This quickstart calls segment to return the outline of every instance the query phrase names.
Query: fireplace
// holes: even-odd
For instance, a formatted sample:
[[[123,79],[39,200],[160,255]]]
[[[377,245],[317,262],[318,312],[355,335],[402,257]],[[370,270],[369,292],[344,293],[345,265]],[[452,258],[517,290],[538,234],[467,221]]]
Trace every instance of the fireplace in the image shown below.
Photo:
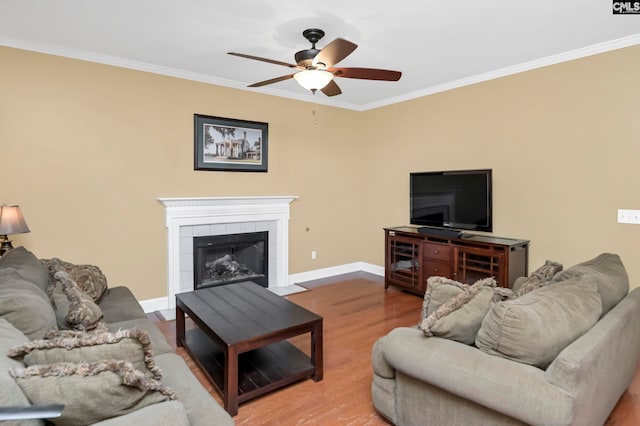
[[[168,264],[167,297],[167,306],[170,310],[175,308],[175,295],[184,292],[192,291],[194,287],[193,252],[193,238],[202,236],[269,231],[268,262],[268,289],[289,286],[288,245],[290,205],[298,196],[240,196],[238,197],[204,197],[158,198],[165,207],[165,216],[167,231],[167,260]]]
[[[251,232],[247,233],[202,236],[193,238],[194,284],[195,289],[227,284],[244,281],[252,281],[264,287],[268,287],[268,232]]]

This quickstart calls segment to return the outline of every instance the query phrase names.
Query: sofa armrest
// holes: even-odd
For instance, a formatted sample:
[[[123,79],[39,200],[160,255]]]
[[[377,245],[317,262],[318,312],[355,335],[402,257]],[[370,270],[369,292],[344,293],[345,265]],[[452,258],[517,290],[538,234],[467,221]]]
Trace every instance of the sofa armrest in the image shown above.
[[[386,335],[377,340],[374,344],[372,351],[372,366],[375,374],[383,378],[390,379],[395,378],[395,372],[394,368],[389,365],[384,356],[385,352]]]
[[[396,328],[385,337],[384,346],[384,357],[390,367],[403,374],[432,385],[458,396],[530,424],[561,425],[570,424],[573,417],[574,403],[573,397],[566,391],[546,381],[544,371],[532,366],[483,353],[475,347],[449,340],[436,337],[425,337],[421,331],[413,328]]]
[[[609,414],[633,379],[640,355],[640,287],[631,292],[596,323],[592,328],[562,351],[547,369],[546,378],[548,382],[564,389],[574,395],[579,395],[576,420],[578,424],[601,424],[605,422]]]

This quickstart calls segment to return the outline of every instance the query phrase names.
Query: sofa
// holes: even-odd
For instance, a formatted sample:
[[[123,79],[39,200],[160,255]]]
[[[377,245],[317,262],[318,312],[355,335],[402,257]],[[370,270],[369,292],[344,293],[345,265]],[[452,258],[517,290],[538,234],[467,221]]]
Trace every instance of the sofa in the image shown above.
[[[422,326],[396,328],[375,342],[372,352],[373,379],[372,400],[377,412],[394,425],[505,425],[528,424],[551,426],[556,425],[602,425],[632,381],[640,354],[640,287],[629,292],[628,278],[619,256],[604,252],[595,258],[542,278],[532,275],[525,286],[535,283],[526,293],[514,298],[515,293],[524,289],[514,287],[508,294],[495,288],[485,311],[476,311],[477,332],[474,339],[463,344],[452,331],[454,320],[439,328],[433,325],[445,320],[455,309],[443,309],[444,303],[431,312],[424,312],[434,295],[425,293],[425,301]],[[485,294],[491,286],[485,282],[475,289],[477,295]],[[547,339],[554,335],[562,335],[565,342],[548,344]],[[474,326],[456,319],[467,331]],[[469,293],[472,284],[455,290]]]
[[[103,287],[95,305],[99,307],[99,323],[75,328],[66,327],[64,322],[72,319],[68,310],[64,316],[59,312],[66,303],[75,303],[71,297],[62,304],[60,293],[54,291],[51,261],[40,259],[23,247],[16,247],[0,257],[0,383],[0,407],[25,406],[32,404],[25,391],[40,404],[62,403],[66,405],[61,417],[53,420],[54,424],[96,424],[106,426],[141,424],[168,425],[233,425],[233,420],[199,382],[182,358],[174,352],[157,327],[147,317],[130,290],[126,286]],[[70,281],[72,276],[79,282],[95,284],[96,273],[102,274],[97,267],[81,264],[79,269],[65,261],[55,264],[67,267],[67,272],[57,272],[54,277]],[[82,351],[74,359],[72,355],[81,342],[92,341],[91,346],[83,346],[82,350],[111,350],[110,359],[92,363],[86,362],[85,358],[93,355]],[[76,410],[75,416],[64,414],[77,403],[92,403],[98,415],[85,405]],[[41,364],[52,353],[64,359],[58,363]],[[32,425],[45,424],[43,420],[31,420],[6,424]],[[130,350],[135,352],[131,359],[117,360]],[[99,275],[102,285],[106,284],[106,277]],[[93,369],[90,376],[82,368]],[[91,291],[81,294],[84,301]],[[69,375],[61,369],[74,370]],[[40,376],[30,377],[37,370]]]

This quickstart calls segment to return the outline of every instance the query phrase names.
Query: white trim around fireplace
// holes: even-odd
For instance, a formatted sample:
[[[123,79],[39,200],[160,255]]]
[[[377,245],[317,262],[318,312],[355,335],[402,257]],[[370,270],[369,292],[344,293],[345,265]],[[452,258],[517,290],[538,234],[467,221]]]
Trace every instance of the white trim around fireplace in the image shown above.
[[[181,227],[204,225],[240,224],[268,222],[275,224],[275,232],[269,236],[270,240],[275,239],[275,255],[276,271],[272,279],[270,273],[269,287],[283,287],[288,286],[289,280],[288,270],[289,236],[288,224],[290,215],[290,203],[299,197],[296,196],[247,196],[243,197],[197,197],[163,198],[158,199],[165,207],[165,215],[167,231],[168,277],[167,306],[169,310],[175,308],[175,295],[182,291],[181,280],[181,270],[180,231]]]

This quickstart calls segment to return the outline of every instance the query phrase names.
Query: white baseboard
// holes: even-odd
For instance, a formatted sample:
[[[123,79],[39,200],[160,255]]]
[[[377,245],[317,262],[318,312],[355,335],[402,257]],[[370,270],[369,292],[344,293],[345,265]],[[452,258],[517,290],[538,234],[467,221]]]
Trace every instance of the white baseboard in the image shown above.
[[[151,312],[165,310],[169,309],[168,297],[164,296],[166,297],[162,297],[140,301],[139,302],[143,309],[146,314]]]
[[[363,262],[353,262],[355,263],[346,264],[320,269],[294,274],[289,275],[289,284],[297,284],[320,279],[361,271],[370,273],[381,276],[384,276],[384,267],[379,266]]]
[[[375,275],[384,276],[384,267],[364,262],[355,262],[353,263],[341,265],[294,274],[289,275],[289,284],[297,284],[320,279],[356,272],[367,272]],[[168,297],[160,297],[158,298],[144,300],[139,302],[145,313],[167,310],[169,309]]]

